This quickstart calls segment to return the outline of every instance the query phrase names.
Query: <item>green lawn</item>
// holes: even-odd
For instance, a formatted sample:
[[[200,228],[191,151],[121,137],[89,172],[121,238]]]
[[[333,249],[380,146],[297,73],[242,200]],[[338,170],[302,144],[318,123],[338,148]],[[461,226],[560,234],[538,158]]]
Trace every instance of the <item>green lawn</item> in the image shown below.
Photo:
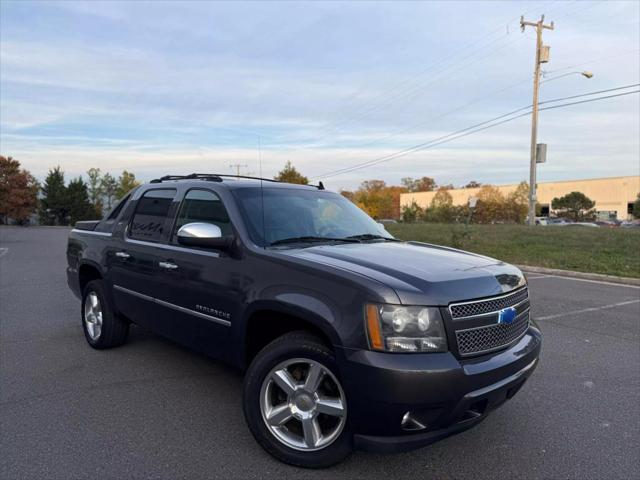
[[[640,277],[640,229],[545,226],[530,227],[521,225],[470,225],[467,230],[464,225],[430,224],[394,224],[386,226],[387,230],[399,239],[412,240],[456,247],[517,264],[614,275],[629,277]]]

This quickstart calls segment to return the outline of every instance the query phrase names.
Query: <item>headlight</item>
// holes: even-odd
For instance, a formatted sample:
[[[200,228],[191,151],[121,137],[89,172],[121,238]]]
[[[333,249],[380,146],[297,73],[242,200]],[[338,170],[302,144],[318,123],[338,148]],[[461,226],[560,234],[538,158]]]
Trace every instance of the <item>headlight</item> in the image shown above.
[[[441,316],[438,308],[414,306],[409,307],[390,305],[383,305],[367,304],[365,309],[367,331],[371,349],[396,352],[442,352],[447,350],[446,337]]]

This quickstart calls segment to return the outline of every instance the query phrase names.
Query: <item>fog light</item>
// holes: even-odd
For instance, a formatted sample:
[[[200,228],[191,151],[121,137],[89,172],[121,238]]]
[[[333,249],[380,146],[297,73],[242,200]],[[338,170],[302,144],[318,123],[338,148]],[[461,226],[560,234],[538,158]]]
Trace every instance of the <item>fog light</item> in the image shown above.
[[[408,431],[413,431],[422,430],[426,428],[426,426],[416,419],[411,416],[411,412],[406,412],[403,417],[401,424],[401,429]]]

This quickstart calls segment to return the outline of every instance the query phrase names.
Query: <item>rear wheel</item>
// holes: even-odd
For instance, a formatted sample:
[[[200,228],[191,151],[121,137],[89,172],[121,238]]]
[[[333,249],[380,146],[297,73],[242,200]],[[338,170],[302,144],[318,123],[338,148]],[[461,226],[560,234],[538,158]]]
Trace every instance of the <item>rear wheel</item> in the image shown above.
[[[305,332],[292,332],[273,341],[258,354],[250,366],[245,379],[243,404],[247,422],[255,438],[265,450],[278,459],[297,466],[316,468],[328,467],[344,459],[352,451],[352,440],[347,414],[347,400],[339,379],[335,359],[332,352],[316,337]]]
[[[128,334],[129,325],[126,321],[115,314],[105,295],[104,286],[102,280],[93,280],[86,285],[83,292],[82,309],[82,324],[85,337],[90,346],[97,349],[102,349],[114,347],[121,345],[125,342]]]

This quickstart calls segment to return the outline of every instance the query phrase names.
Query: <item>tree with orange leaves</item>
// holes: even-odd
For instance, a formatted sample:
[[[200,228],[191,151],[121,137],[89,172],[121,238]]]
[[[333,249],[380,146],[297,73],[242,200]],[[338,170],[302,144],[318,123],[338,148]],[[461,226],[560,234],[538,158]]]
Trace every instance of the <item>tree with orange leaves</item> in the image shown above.
[[[373,218],[378,219],[400,219],[400,194],[407,191],[406,187],[392,186],[388,186],[383,180],[366,180],[360,185],[359,189],[354,192],[342,191],[342,195],[348,198]]]
[[[38,202],[37,197],[39,186],[35,178],[26,170],[20,168],[20,162],[10,157],[6,157],[0,156],[0,223],[5,223],[10,219],[21,225],[27,222],[32,213],[35,211]]]

